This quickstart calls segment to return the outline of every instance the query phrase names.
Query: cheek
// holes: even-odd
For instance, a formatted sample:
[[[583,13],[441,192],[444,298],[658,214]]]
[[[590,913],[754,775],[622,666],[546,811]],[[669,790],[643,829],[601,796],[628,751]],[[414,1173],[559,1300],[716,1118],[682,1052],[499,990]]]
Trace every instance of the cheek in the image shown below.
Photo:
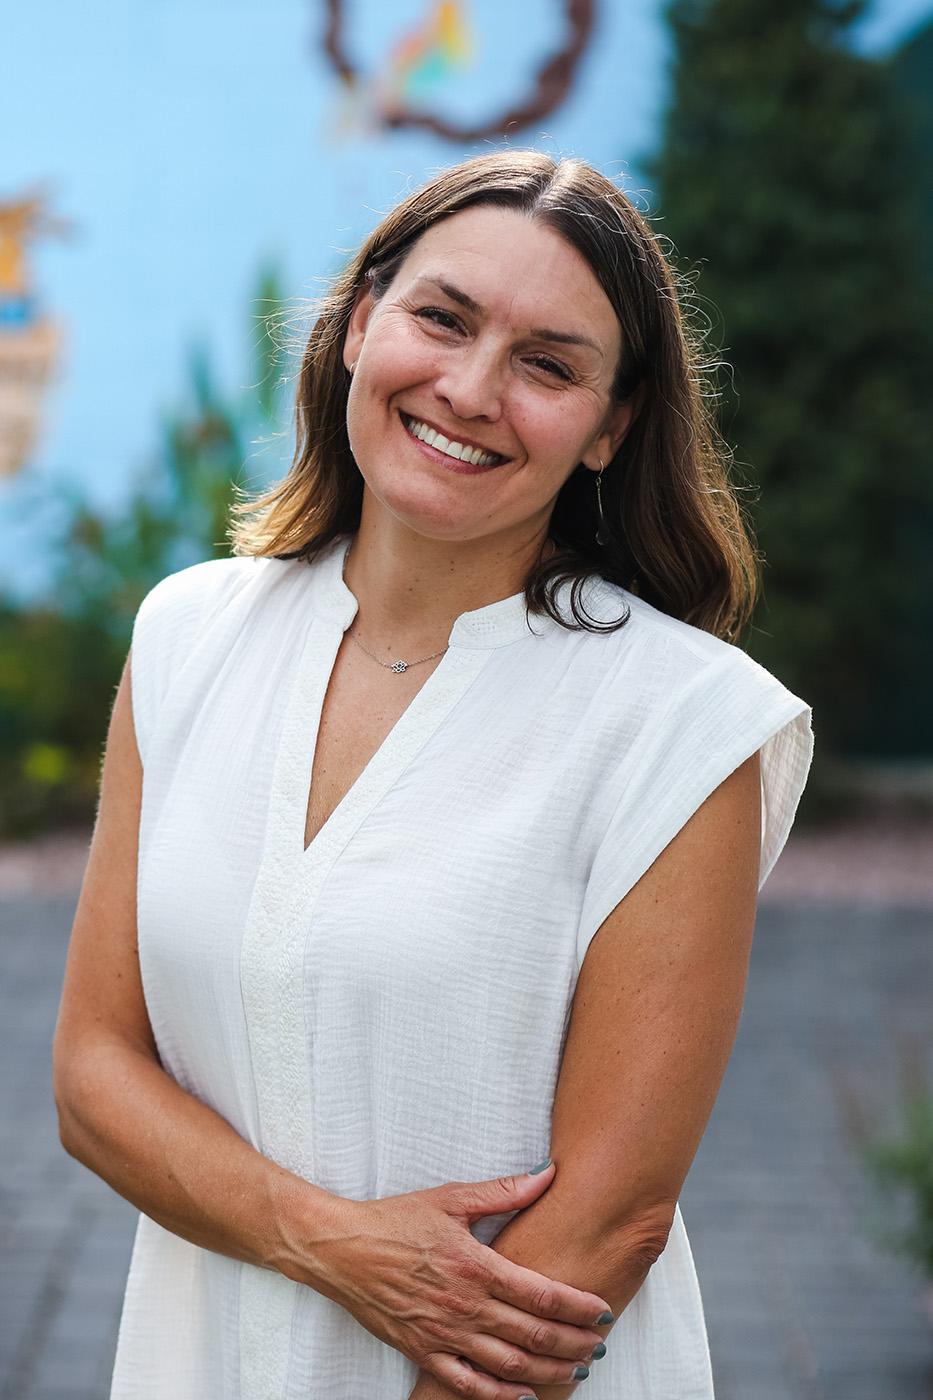
[[[571,399],[569,395],[555,392],[544,395],[522,393],[512,396],[508,405],[509,417],[515,431],[530,455],[544,467],[551,468],[555,473],[566,472],[569,464],[576,466],[585,448],[591,425],[591,413],[589,407]]]
[[[436,371],[440,358],[437,349],[415,325],[394,323],[379,328],[367,346],[371,375],[382,385],[388,386],[397,380],[401,385],[415,378],[422,378]]]

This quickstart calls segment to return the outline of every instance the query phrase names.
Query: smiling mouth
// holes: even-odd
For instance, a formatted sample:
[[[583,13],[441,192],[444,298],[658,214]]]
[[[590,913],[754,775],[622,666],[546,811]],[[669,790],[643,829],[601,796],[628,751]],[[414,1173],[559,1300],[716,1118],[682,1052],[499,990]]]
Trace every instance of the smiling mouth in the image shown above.
[[[410,435],[452,458],[476,466],[495,467],[509,459],[502,456],[449,439],[423,422],[400,411],[400,418],[406,430]]]

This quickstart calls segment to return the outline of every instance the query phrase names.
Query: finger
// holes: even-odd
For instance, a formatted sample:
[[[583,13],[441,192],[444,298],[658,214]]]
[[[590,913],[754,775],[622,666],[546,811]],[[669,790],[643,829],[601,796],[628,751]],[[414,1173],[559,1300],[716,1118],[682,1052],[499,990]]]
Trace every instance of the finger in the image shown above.
[[[581,1362],[588,1365],[594,1348],[603,1343],[603,1334],[592,1328],[583,1328],[550,1319],[538,1318],[508,1304],[490,1300],[489,1305],[477,1319],[477,1323],[486,1333],[507,1343],[512,1343],[531,1354]]]
[[[611,1309],[598,1295],[580,1290],[518,1265],[489,1249],[496,1262],[487,1285],[488,1294],[537,1317],[561,1321],[590,1329],[598,1325],[607,1325],[612,1319]]]
[[[421,1368],[434,1375],[452,1390],[467,1400],[538,1400],[529,1386],[500,1380],[475,1369],[465,1357],[459,1357],[449,1353],[433,1353],[419,1363]]]
[[[485,1333],[473,1333],[460,1344],[467,1349],[462,1358],[474,1365],[478,1365],[492,1377],[522,1385],[562,1386],[584,1380],[590,1372],[588,1362],[578,1353],[574,1359],[567,1361],[548,1355],[534,1354],[520,1347]]]

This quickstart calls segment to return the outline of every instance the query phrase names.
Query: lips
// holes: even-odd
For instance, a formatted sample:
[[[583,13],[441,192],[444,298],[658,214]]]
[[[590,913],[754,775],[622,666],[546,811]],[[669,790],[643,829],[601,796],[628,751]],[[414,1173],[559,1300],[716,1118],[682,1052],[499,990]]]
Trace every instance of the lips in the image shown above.
[[[459,462],[483,470],[491,469],[504,463],[508,458],[482,445],[458,435],[447,435],[443,430],[424,420],[400,410],[399,415],[404,427],[410,436],[435,450],[453,462]],[[445,450],[451,444],[459,449],[455,455]],[[490,460],[472,461],[479,454]]]

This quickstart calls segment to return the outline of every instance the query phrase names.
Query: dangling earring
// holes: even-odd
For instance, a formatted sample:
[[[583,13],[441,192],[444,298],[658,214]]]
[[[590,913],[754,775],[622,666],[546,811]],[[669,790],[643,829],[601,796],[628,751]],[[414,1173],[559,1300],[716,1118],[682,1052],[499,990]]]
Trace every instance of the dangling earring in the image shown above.
[[[600,470],[596,478],[597,504],[598,504],[599,522],[595,537],[597,544],[604,546],[609,542],[604,528],[605,524],[601,496],[601,479],[602,473],[605,468],[602,460],[598,458],[600,466]]]

